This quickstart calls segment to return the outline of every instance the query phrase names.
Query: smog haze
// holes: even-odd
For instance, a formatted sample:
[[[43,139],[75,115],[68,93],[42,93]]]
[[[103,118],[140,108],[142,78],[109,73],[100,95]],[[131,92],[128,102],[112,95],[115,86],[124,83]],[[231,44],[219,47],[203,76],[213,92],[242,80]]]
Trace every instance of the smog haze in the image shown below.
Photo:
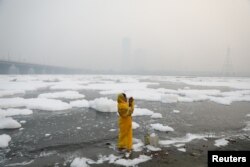
[[[153,0],[54,0],[0,0],[0,58],[26,62],[86,69],[98,71],[145,71],[154,72],[158,71],[199,72],[220,72],[225,64],[229,62],[233,67],[233,71],[237,74],[250,74],[250,0]],[[225,59],[230,55],[230,62]]]

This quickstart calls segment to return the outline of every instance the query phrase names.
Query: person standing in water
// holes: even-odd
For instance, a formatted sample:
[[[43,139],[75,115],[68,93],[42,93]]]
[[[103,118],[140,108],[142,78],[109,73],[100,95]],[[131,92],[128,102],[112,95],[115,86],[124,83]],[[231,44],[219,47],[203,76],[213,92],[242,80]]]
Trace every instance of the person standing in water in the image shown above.
[[[119,126],[118,147],[118,148],[120,151],[125,150],[129,153],[132,149],[132,140],[133,136],[132,129],[132,114],[134,110],[134,100],[131,96],[128,101],[125,93],[120,93],[117,98],[119,118],[118,124]]]

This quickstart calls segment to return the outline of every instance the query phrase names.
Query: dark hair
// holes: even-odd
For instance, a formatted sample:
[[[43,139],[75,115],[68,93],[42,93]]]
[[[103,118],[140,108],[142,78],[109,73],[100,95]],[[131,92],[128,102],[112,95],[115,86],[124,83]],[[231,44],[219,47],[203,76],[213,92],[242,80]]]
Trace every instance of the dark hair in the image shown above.
[[[121,94],[127,99],[126,94],[124,93]]]

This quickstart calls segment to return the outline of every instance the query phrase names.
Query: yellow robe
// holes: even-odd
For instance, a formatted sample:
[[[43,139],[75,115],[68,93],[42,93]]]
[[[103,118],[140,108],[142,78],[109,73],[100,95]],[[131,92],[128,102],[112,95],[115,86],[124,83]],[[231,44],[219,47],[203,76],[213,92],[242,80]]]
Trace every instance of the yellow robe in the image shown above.
[[[134,101],[130,107],[129,105],[125,98],[122,94],[119,94],[117,100],[118,104],[119,122],[118,121],[119,127],[119,131],[118,144],[118,148],[123,148],[129,150],[133,149],[132,148],[132,115],[134,108]]]

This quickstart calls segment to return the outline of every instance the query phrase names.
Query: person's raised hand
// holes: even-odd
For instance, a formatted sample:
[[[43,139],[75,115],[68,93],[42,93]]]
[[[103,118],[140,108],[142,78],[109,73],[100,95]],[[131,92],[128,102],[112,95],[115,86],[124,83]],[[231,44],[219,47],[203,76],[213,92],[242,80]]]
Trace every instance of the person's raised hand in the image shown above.
[[[131,106],[133,101],[134,101],[133,97],[130,97],[129,100],[129,106]]]

